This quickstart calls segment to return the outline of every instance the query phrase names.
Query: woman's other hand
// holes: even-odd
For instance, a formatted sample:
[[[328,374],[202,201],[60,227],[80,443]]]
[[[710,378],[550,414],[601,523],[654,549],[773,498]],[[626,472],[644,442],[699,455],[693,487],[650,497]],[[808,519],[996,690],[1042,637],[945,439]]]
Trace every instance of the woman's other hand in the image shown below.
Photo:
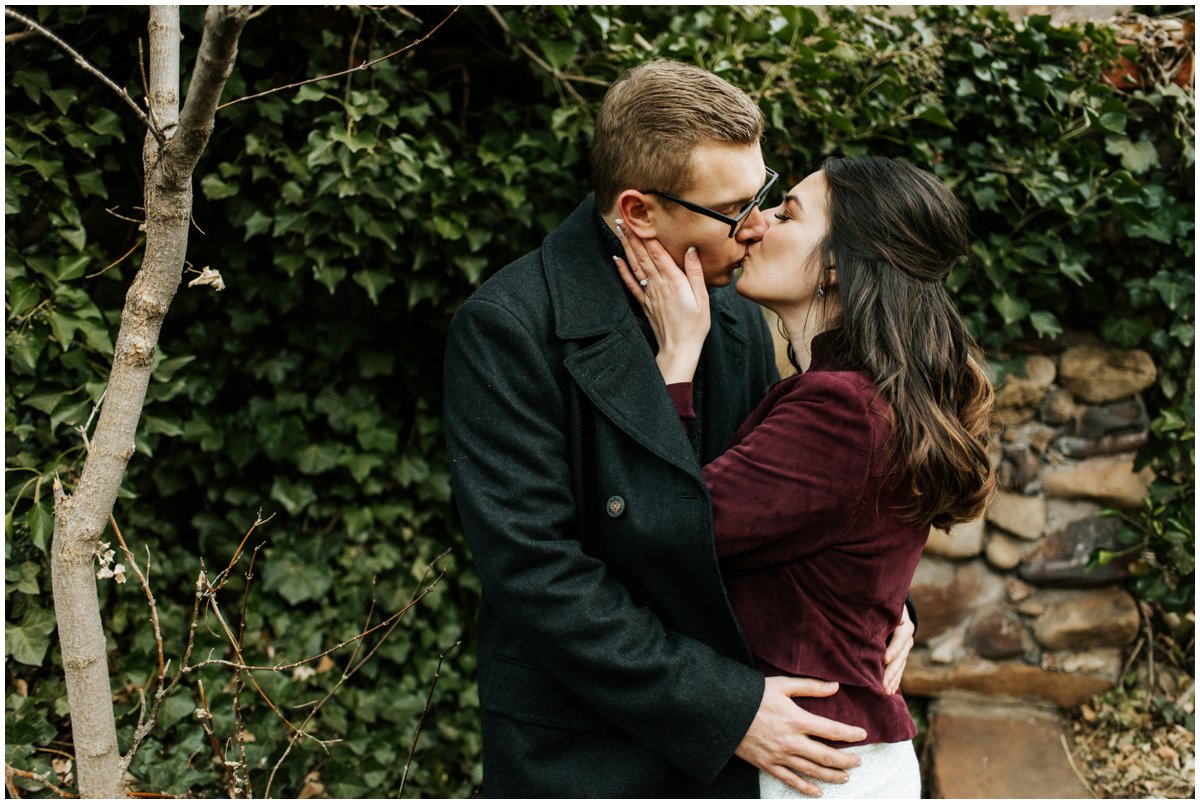
[[[625,243],[626,254],[630,264],[618,257],[614,257],[623,282],[645,311],[659,346],[656,361],[666,384],[692,381],[710,325],[709,299],[699,258],[694,247],[687,250],[682,271],[667,251],[657,240],[644,241],[624,227],[618,219],[617,224],[618,233]]]
[[[901,621],[893,632],[884,656],[885,668],[883,681],[885,692],[890,695],[899,692],[902,678],[909,654],[914,644],[915,627],[909,615],[907,604],[902,609]]]

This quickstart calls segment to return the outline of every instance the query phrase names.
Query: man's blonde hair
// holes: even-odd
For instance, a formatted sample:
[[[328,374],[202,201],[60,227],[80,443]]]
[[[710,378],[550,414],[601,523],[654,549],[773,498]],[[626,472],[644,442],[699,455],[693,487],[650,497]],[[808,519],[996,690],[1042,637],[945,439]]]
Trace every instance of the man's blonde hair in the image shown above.
[[[632,68],[614,82],[605,94],[596,121],[592,157],[596,206],[601,212],[611,209],[620,193],[626,189],[655,190],[681,196],[693,185],[690,159],[693,149],[702,143],[758,144],[763,134],[764,118],[756,104],[743,91],[699,67],[661,58]]]

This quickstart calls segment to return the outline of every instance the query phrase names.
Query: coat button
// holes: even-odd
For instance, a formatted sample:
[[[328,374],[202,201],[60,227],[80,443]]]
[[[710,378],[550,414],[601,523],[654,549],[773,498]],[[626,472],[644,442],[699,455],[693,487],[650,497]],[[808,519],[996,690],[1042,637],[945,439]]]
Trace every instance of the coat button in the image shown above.
[[[626,504],[622,497],[613,495],[607,502],[606,509],[609,516],[615,518],[621,516],[625,509]]]

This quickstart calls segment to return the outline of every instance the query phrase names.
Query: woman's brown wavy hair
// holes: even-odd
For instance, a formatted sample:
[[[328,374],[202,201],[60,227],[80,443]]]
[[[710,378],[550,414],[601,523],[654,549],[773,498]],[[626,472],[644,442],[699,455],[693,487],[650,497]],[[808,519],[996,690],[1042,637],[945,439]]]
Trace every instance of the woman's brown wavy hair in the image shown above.
[[[894,449],[901,482],[911,490],[914,503],[902,516],[909,524],[946,526],[979,518],[995,490],[996,478],[987,450],[994,390],[981,368],[977,350],[945,286],[951,267],[968,252],[969,232],[965,210],[951,191],[935,176],[911,165],[881,157],[832,158],[822,165],[828,186],[830,230],[816,252],[822,266],[835,267],[842,308],[835,350],[872,378],[895,417]]]

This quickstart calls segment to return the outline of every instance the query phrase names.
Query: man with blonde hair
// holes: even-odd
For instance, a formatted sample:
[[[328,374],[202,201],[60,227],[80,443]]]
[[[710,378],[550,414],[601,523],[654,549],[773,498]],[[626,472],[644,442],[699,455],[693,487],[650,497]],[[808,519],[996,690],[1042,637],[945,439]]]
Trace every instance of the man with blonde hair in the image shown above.
[[[760,206],[777,177],[762,161],[762,113],[745,94],[709,72],[662,59],[634,68],[611,85],[597,118],[593,155],[594,191],[538,249],[502,269],[463,304],[451,327],[445,366],[446,433],[456,499],[482,584],[478,654],[486,797],[758,797],[758,768],[810,793],[817,790],[800,775],[840,782],[858,759],[815,740],[858,741],[863,730],[808,714],[793,698],[833,694],[837,685],[806,679],[765,678],[757,671],[722,584],[712,533],[711,506],[699,468],[721,452],[770,384],[777,380],[770,336],[760,311],[728,287],[749,246],[767,230]],[[611,259],[624,252],[613,227],[617,218],[644,239],[657,238],[679,263],[695,247],[711,289],[712,325],[693,385],[697,418],[684,429],[655,366],[655,341],[640,307],[626,296]]]

